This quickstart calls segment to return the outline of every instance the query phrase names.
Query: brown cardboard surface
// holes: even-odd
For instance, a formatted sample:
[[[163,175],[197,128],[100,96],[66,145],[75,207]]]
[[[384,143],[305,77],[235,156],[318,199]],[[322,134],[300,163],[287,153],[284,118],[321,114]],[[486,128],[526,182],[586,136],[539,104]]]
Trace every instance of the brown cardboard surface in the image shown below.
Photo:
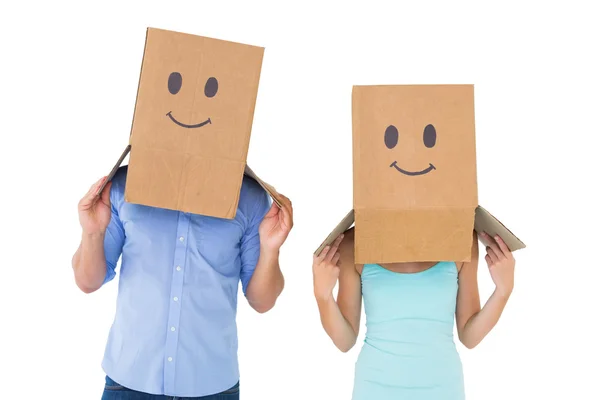
[[[230,219],[235,216],[247,155],[264,49],[260,47],[151,28],[147,30],[146,42],[130,139],[131,150],[125,197],[128,202]],[[275,189],[259,181],[273,195]]]
[[[491,236],[499,235],[507,245],[512,252],[525,248],[526,246],[523,242],[490,213],[485,209],[480,206],[476,209],[475,220],[475,230],[479,233],[484,232]]]
[[[322,243],[319,247],[313,254],[318,256],[325,247],[332,244],[339,235],[345,232],[353,226],[354,222],[354,210],[351,210],[340,222],[327,237]]]
[[[474,230],[478,233],[485,232],[492,236],[499,235],[504,241],[512,252],[525,248],[527,246],[497,219],[480,205],[475,210]],[[331,232],[314,253],[315,255],[319,255],[326,246],[331,245],[340,234],[345,232],[354,225],[354,210],[351,210],[344,218]],[[399,235],[395,220],[386,225],[389,230],[391,226],[390,234],[395,236]],[[466,258],[461,254],[457,259],[463,258],[467,262],[471,257]],[[371,243],[371,246],[377,247],[377,243]],[[448,245],[447,241],[444,245]],[[369,237],[368,233],[366,236]]]
[[[99,196],[103,191],[106,186],[112,179],[116,173],[119,168],[122,164],[126,157],[130,152],[131,147],[132,146],[128,145],[123,152],[114,166],[110,172],[107,176],[107,178],[103,185],[99,188],[95,196]]]
[[[477,205],[477,190],[474,109],[474,91],[472,85],[392,85],[386,86],[355,86],[352,93],[354,205],[356,222],[355,239],[356,262],[362,264],[419,261],[464,261],[470,258],[475,209]]]

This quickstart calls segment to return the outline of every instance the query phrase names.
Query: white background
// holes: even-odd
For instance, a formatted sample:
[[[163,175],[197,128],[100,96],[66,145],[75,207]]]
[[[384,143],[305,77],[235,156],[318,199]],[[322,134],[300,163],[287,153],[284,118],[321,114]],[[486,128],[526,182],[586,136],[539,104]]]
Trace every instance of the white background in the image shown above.
[[[258,173],[294,200],[296,225],[280,256],[287,285],[275,309],[263,316],[254,312],[241,301],[238,318],[243,399],[350,399],[355,362],[360,344],[347,354],[339,353],[321,328],[312,291],[311,258],[313,250],[352,206],[350,95],[352,84],[475,83],[480,201],[529,245],[517,255],[516,287],[500,323],[478,348],[469,351],[457,343],[463,361],[468,399],[599,398],[599,340],[598,181],[600,81],[598,13],[577,0],[559,8],[547,2],[484,3],[424,2],[354,5],[349,2],[229,2],[217,0],[188,2],[4,2],[0,14],[0,116],[1,209],[0,342],[0,398],[99,399],[104,382],[100,363],[115,307],[116,281],[91,296],[80,293],[73,282],[70,260],[81,235],[75,205],[91,184],[109,170],[127,142],[134,105],[146,26],[151,26],[260,45],[266,48],[248,162]],[[479,273],[482,302],[494,290],[486,266]]]

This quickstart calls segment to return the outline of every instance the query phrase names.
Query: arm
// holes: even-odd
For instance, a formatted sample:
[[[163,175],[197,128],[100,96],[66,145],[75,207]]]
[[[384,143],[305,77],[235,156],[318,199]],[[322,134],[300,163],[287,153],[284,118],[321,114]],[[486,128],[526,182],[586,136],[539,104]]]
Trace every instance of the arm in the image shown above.
[[[284,278],[279,265],[279,254],[280,248],[285,241],[293,225],[293,212],[291,201],[282,195],[282,205],[281,210],[274,202],[263,219],[264,212],[260,213],[262,220],[258,228],[253,229],[253,247],[259,249],[259,255],[253,270],[249,267],[252,263],[248,256],[249,250],[249,245],[242,246],[242,259],[246,267],[242,266],[242,283],[249,281],[245,290],[246,297],[251,307],[261,314],[271,310],[284,287]],[[266,198],[266,203],[268,207],[268,198]]]
[[[338,238],[331,247],[326,247],[319,256],[315,256],[313,264],[314,286],[315,295],[319,310],[321,322],[323,327],[336,346],[343,352],[349,351],[355,345],[359,330],[362,297],[360,277],[354,265],[354,231],[350,230]],[[339,284],[337,302],[334,300],[332,291],[339,277]]]
[[[82,227],[82,238],[79,246],[72,259],[72,265],[77,286],[85,293],[91,293],[97,290],[105,283],[111,280],[115,275],[114,271],[124,242],[124,232],[110,198],[111,194],[111,183],[107,184],[101,196],[96,196],[96,192],[103,182],[104,178],[94,185],[78,205],[80,222]]]
[[[478,345],[497,323],[512,291],[514,274],[514,258],[502,240],[498,236],[494,242],[488,235],[483,235],[491,243],[487,250],[486,260],[496,288],[482,309],[480,303],[477,281],[477,270],[479,254],[477,236],[474,235],[471,261],[464,263],[459,274],[459,288],[458,292],[456,316],[459,339],[467,348],[471,349]]]

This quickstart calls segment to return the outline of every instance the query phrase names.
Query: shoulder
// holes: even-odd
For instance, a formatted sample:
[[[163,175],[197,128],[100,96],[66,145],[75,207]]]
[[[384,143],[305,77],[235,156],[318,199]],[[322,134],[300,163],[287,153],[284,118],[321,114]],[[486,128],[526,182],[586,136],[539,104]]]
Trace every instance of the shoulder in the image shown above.
[[[245,175],[244,175],[241,188],[238,208],[246,215],[253,215],[257,213],[261,214],[261,218],[270,206],[270,198],[267,192],[253,179]]]
[[[111,201],[121,200],[124,196],[126,179],[127,175],[127,171],[128,167],[126,166],[121,166],[117,171],[113,177],[111,181]]]

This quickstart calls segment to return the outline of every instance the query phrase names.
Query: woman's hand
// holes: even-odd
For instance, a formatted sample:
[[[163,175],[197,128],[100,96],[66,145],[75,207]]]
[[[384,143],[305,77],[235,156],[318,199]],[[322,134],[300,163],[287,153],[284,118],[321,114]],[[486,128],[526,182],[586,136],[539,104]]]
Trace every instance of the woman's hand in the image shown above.
[[[313,273],[314,295],[318,301],[323,301],[328,300],[333,297],[333,289],[335,286],[339,277],[340,269],[338,264],[340,259],[340,254],[338,250],[340,244],[343,238],[343,233],[335,241],[331,246],[326,246],[319,255],[313,257]]]
[[[514,282],[514,278],[515,260],[511,252],[506,244],[499,236],[491,237],[485,233],[481,233],[486,245],[487,254],[485,258],[493,281],[496,286],[496,291],[503,296],[509,296],[513,290]]]

